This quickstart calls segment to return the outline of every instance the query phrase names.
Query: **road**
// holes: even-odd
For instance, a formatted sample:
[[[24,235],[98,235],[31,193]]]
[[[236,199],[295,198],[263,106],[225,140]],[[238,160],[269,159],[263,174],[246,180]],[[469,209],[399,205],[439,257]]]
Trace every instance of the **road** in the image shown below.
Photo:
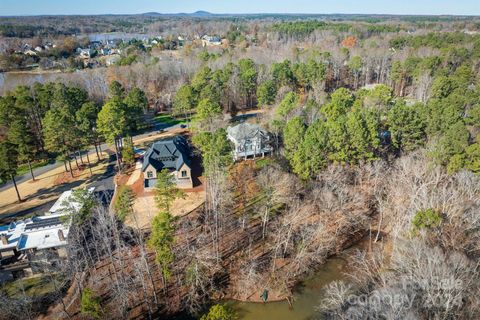
[[[133,141],[141,139],[146,138],[153,133],[162,130],[166,132],[176,129],[180,128],[181,124],[170,125],[163,123],[155,122],[150,130],[141,134],[133,136]],[[57,162],[48,165],[33,169],[34,175],[38,176],[59,167],[65,165],[60,161],[55,161]],[[27,181],[31,179],[31,175],[29,171],[26,173],[15,177],[17,184]],[[0,192],[13,186],[11,179],[8,182],[0,186]],[[100,146],[101,150],[105,150],[109,148],[109,144],[105,143]],[[89,155],[95,156],[95,149],[93,146],[88,152]],[[82,153],[86,155],[86,152]]]

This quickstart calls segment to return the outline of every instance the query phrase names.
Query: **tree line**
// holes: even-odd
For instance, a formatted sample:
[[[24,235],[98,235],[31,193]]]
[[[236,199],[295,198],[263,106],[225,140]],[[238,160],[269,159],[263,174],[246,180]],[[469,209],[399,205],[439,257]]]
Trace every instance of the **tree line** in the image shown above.
[[[83,163],[83,153],[85,153],[89,164],[89,149],[94,146],[98,159],[100,159],[101,145],[104,141],[115,144],[115,150],[119,167],[121,163],[120,148],[124,137],[130,136],[142,127],[143,121],[143,115],[148,105],[144,92],[135,87],[127,93],[123,87],[117,82],[111,82],[109,98],[103,106],[90,100],[86,91],[80,88],[67,86],[59,83],[35,84],[31,87],[19,86],[13,91],[0,98],[0,172],[2,180],[6,181],[12,179],[15,183],[15,177],[19,164],[28,164],[31,177],[35,179],[32,164],[43,159],[50,159],[55,158],[64,162],[65,170],[73,176],[72,160],[79,169],[79,161]]]

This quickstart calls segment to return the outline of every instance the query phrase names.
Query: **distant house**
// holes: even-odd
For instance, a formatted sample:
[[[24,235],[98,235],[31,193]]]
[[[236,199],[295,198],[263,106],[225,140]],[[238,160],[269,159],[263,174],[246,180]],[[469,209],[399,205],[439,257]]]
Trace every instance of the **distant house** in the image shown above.
[[[79,55],[81,56],[79,57],[86,58],[90,58],[92,55],[92,51],[93,50],[89,49],[78,48],[77,50]]]
[[[227,137],[234,145],[234,160],[253,158],[260,156],[264,156],[271,153],[273,149],[270,142],[270,134],[258,125],[249,123],[242,123],[235,126],[227,128]]]
[[[100,51],[101,54],[104,55],[110,55],[112,52],[112,50],[108,48],[102,48]]]
[[[116,55],[110,55],[106,57],[105,62],[106,65],[109,66],[116,64],[120,59],[120,56],[115,54]]]
[[[178,188],[192,188],[193,184],[191,172],[191,164],[190,160],[191,156],[191,149],[185,138],[181,136],[176,136],[176,137],[158,141],[153,144],[147,151],[144,156],[142,168],[142,171],[144,175],[144,185],[145,189],[149,189],[154,188],[157,182],[157,176],[160,171],[164,169],[168,169],[172,175],[176,183]]]
[[[222,40],[220,37],[216,36],[213,36],[205,35],[200,39],[202,40],[202,44],[204,47],[207,46],[218,46],[222,44]]]

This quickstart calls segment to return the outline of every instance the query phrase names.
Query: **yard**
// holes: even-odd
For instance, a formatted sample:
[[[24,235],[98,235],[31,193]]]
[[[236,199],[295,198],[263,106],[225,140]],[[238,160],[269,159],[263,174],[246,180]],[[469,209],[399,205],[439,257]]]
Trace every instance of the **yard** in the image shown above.
[[[55,292],[62,284],[62,280],[58,276],[45,274],[26,278],[19,279],[11,282],[6,283],[0,290],[4,291],[7,296],[12,297],[16,297],[21,298],[24,294],[29,297],[36,297],[43,296],[50,293]]]
[[[103,161],[95,163],[92,158],[92,176],[87,168],[80,171],[74,169],[74,178],[71,178],[70,174],[65,172],[64,166],[61,166],[36,177],[36,181],[29,180],[17,185],[23,201],[18,204],[16,193],[13,187],[7,189],[0,192],[0,221],[14,217],[25,217],[37,214],[41,211],[47,211],[47,207],[55,201],[62,192],[75,188],[83,186],[102,176],[108,166],[107,155],[103,154]]]
[[[33,170],[34,169],[39,168],[47,165],[54,162],[54,160],[43,160],[36,162],[31,165]],[[30,169],[28,164],[22,164],[21,166],[20,164],[17,170],[17,175],[22,175],[28,173],[30,173]],[[0,184],[5,182],[3,182],[0,178]]]
[[[171,126],[178,124],[184,124],[187,122],[186,119],[182,118],[175,118],[168,114],[161,114],[157,115],[153,118],[158,122],[163,123],[168,125]]]

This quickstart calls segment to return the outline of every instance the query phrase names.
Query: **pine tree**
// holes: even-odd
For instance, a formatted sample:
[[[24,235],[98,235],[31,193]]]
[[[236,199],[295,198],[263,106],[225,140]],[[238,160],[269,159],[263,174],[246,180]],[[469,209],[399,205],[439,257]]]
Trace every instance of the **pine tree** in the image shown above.
[[[93,291],[88,288],[86,288],[82,291],[80,305],[80,309],[81,313],[85,315],[94,319],[101,319],[102,317],[102,312],[100,304],[100,299],[94,295]]]
[[[124,138],[124,144],[122,150],[122,161],[128,166],[133,166],[135,163],[135,157],[134,146],[131,137],[128,136]]]
[[[4,181],[11,179],[14,185],[16,191],[17,197],[19,202],[23,201],[22,200],[19,193],[15,178],[16,173],[17,175],[18,163],[18,153],[15,145],[7,141],[3,141],[5,142],[0,142],[0,179]]]
[[[125,221],[126,217],[133,215],[133,203],[135,199],[135,195],[132,190],[129,186],[122,186],[119,190],[119,192],[118,197],[115,203],[115,211],[117,215],[117,216],[121,221]]]

